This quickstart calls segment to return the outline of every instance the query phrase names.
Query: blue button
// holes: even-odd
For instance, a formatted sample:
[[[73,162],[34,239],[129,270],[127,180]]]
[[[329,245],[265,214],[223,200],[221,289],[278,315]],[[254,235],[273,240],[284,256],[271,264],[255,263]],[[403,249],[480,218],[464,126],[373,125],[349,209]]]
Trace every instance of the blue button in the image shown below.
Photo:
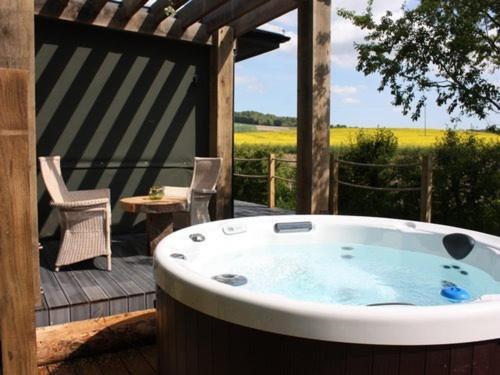
[[[470,299],[470,295],[469,294],[466,290],[456,286],[450,286],[443,288],[441,291],[441,295],[446,298],[453,302],[461,302]]]

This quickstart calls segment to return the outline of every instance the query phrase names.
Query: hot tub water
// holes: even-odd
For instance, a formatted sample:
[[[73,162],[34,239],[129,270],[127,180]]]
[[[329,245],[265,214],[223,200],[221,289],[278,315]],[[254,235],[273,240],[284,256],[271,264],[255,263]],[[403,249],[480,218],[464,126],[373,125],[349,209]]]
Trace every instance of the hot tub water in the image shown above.
[[[486,294],[500,294],[500,284],[487,273],[463,262],[422,252],[361,244],[345,243],[341,244],[308,245],[304,244],[259,246],[246,249],[226,249],[214,251],[206,254],[201,253],[191,262],[190,269],[208,278],[223,274],[243,275],[248,283],[237,287],[256,292],[270,294],[295,300],[333,304],[352,305],[364,305],[396,303],[426,306],[452,304],[452,301],[442,296],[441,291],[445,288],[455,286],[466,290],[471,298],[467,301],[475,300]]]

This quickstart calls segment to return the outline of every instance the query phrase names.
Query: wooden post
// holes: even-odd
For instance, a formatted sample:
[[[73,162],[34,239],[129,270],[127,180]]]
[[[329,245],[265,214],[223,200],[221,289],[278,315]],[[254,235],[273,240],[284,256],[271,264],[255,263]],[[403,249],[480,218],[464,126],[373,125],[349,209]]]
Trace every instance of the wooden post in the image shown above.
[[[422,159],[422,165],[421,188],[421,206],[420,208],[421,212],[420,216],[420,220],[424,222],[431,222],[432,198],[432,158],[428,155],[424,155]]]
[[[0,210],[2,217],[0,221],[0,333],[3,374],[36,374],[36,357],[33,272],[32,222],[33,214],[29,203],[30,193],[30,138],[28,94],[29,88],[29,72],[25,70],[0,69],[0,169],[2,173],[0,184]]]
[[[331,154],[330,159],[330,192],[329,211],[334,215],[339,215],[339,182],[338,184],[339,178],[339,162],[336,158],[334,154]]]
[[[38,235],[37,198],[36,153],[35,108],[35,70],[34,21],[34,0],[1,0],[0,5],[0,68],[27,70],[29,75],[27,97],[27,118],[28,154],[29,192],[25,198],[25,205],[30,205],[27,209],[31,215],[30,221],[31,229],[29,234],[32,244],[32,251],[30,257],[32,261],[32,268],[33,286],[35,293],[35,304],[40,305],[40,285]],[[0,199],[8,199],[6,196]]]
[[[275,176],[275,169],[276,163],[275,154],[271,153],[270,153],[268,157],[268,207],[270,208],[274,208],[275,206],[275,185],[276,181]]]
[[[215,212],[216,219],[232,218],[233,203],[232,198],[233,143],[234,74],[234,67],[235,55],[234,53],[235,43],[231,27],[223,27],[213,33],[211,72],[210,111],[210,152],[211,156],[223,157],[221,173],[218,181]]]
[[[297,198],[296,211],[300,214],[311,214],[326,213],[328,209],[329,175],[329,138],[330,116],[330,48],[331,0],[311,0],[300,2],[298,9],[298,106],[297,110],[298,118],[297,141]]]

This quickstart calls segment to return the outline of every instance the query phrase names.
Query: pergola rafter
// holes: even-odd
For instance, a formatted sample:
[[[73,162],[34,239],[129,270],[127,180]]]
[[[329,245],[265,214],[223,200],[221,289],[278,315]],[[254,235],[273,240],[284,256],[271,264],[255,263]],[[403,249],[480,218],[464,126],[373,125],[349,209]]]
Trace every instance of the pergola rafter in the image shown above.
[[[175,19],[172,17],[167,17],[167,13],[164,11],[167,7],[171,6],[174,10],[179,8],[187,2],[187,0],[156,0],[150,7],[147,12],[148,14],[141,26],[140,30],[144,32],[150,32],[158,27],[162,22],[168,18],[170,21],[175,22]]]
[[[205,16],[216,9],[224,4],[229,2],[231,0],[207,0],[203,1],[191,1],[178,11],[175,16],[179,21],[183,30],[200,20]]]
[[[83,22],[93,22],[98,15],[106,4],[108,0],[87,0],[80,10],[77,16],[78,21]]]
[[[298,7],[299,0],[273,0],[265,3],[259,7],[237,19],[230,24],[234,31],[235,37],[238,37],[264,24],[289,12]]]
[[[35,0],[35,13],[36,15],[81,23],[113,29],[147,34],[203,44],[211,44],[211,40],[210,36],[206,31],[206,27],[200,23],[196,23],[185,30],[181,30],[174,17],[162,18],[158,14],[158,6],[156,11],[151,10],[148,12],[145,8],[141,8],[132,15],[130,11],[127,17],[130,19],[118,23],[119,15],[125,13],[122,9],[123,5],[111,2],[107,2],[100,12],[94,19],[84,18],[79,16],[87,1],[85,0],[68,0],[63,8],[60,0]],[[160,12],[164,13],[163,8]]]
[[[243,16],[265,3],[271,0],[232,0],[223,6],[217,9],[205,17],[201,22],[206,25],[209,33],[213,32],[221,27],[229,25],[230,23],[238,18]]]
[[[123,0],[120,6],[114,15],[110,22],[110,26],[113,27],[120,28],[126,25],[134,15],[136,13],[144,6],[147,0]]]
[[[111,2],[107,0],[35,0],[35,15],[49,17],[120,30],[137,32],[203,44],[211,44],[211,34],[222,27],[227,26],[231,27],[236,38],[298,7],[300,0],[157,0],[148,7],[144,7],[148,0],[124,0],[120,3]],[[166,12],[169,8],[174,10],[173,15]]]

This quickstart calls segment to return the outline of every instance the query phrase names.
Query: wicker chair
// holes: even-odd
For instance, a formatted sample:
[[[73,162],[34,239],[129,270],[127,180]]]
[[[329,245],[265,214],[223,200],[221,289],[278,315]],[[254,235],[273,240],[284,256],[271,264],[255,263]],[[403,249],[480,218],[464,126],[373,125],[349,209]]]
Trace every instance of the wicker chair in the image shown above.
[[[163,186],[164,194],[168,197],[176,197],[186,199],[188,203],[185,212],[174,213],[174,224],[176,228],[180,228],[211,221],[208,208],[211,196],[217,193],[215,189],[221,168],[222,158],[200,158],[196,157],[194,160],[194,166],[193,175],[190,187],[183,187]]]
[[[39,157],[40,167],[43,179],[52,200],[50,205],[56,208],[59,214],[61,230],[61,242],[55,265],[55,272],[59,271],[60,267],[100,256],[107,256],[107,269],[111,271],[111,241],[110,234],[111,214],[109,189],[73,191],[68,190],[62,178],[59,155],[49,157]]]

